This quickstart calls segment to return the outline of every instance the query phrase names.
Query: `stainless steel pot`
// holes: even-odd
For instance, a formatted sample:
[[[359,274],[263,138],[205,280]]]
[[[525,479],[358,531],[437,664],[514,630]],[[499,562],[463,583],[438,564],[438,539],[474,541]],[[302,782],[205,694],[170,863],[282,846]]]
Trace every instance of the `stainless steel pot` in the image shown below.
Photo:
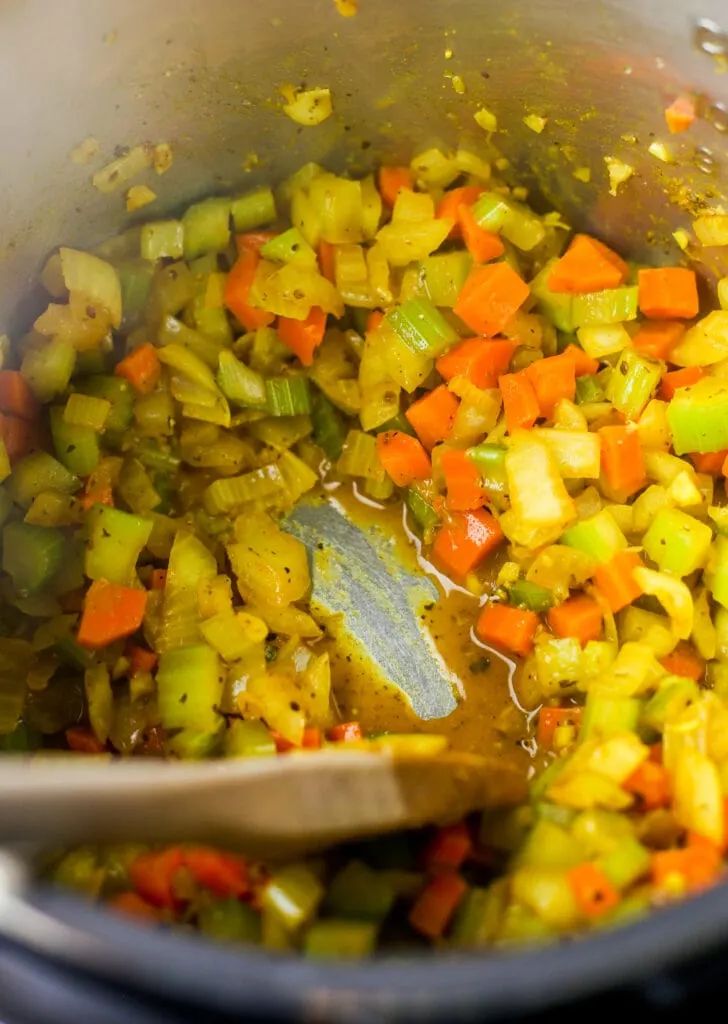
[[[1,183],[0,327],[13,333],[25,328],[36,297],[31,285],[48,251],[59,243],[87,246],[129,224],[120,195],[102,196],[89,184],[93,165],[79,166],[69,158],[70,149],[91,135],[100,142],[99,164],[118,147],[145,141],[173,143],[174,166],[155,186],[161,197],[154,211],[171,210],[199,196],[277,178],[308,159],[360,171],[382,157],[403,159],[416,147],[478,135],[472,113],[483,104],[497,113],[502,129],[496,139],[516,178],[541,192],[574,225],[590,227],[638,257],[656,261],[677,254],[671,232],[690,223],[690,211],[726,191],[728,164],[728,77],[728,10],[724,0],[461,0],[361,0],[358,16],[343,19],[332,0],[153,0],[63,0],[6,0],[0,6]],[[668,1002],[684,992],[691,958],[717,950],[728,940],[728,889],[724,888],[621,932],[558,948],[490,958],[465,956],[409,957],[345,968],[220,950],[191,938],[144,933],[57,894],[25,892],[8,861],[0,885],[0,1011],[19,1016],[32,1005],[40,1020],[125,1019],[115,985],[123,988],[137,1020],[163,1019],[141,1009],[131,990],[165,999],[164,1019],[178,1019],[172,1004],[247,1016],[288,1015],[309,1020],[475,1019],[530,1013],[614,989]],[[331,87],[336,115],[317,128],[300,129],[280,113],[280,86],[303,83]],[[702,120],[685,136],[668,138],[662,108],[685,89],[698,95]],[[621,158],[636,169],[616,198],[606,194],[606,156]],[[666,141],[679,161],[669,166],[647,152],[651,141]],[[536,136],[522,121],[529,112],[548,117],[547,130]],[[62,1000],[59,965],[76,971]],[[590,166],[591,183],[579,182],[572,172]],[[106,1010],[87,1010],[103,990]],[[454,90],[452,75],[462,76],[464,95]],[[54,999],[47,1019],[38,1007]]]

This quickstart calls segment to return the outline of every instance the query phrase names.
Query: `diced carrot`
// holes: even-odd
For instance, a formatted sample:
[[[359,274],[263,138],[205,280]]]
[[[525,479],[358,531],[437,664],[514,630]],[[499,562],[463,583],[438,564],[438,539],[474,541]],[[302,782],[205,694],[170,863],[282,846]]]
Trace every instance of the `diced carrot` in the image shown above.
[[[39,418],[40,406],[29,384],[19,371],[11,370],[0,370],[0,412],[31,421]]]
[[[155,590],[162,590],[165,588],[166,584],[167,571],[163,569],[154,569],[151,574],[150,583],[150,589]]]
[[[453,310],[474,332],[487,336],[493,336],[501,332],[530,295],[529,287],[507,262],[501,262],[473,267],[459,295]]]
[[[501,375],[507,373],[513,355],[517,347],[516,343],[510,340],[486,339],[475,337],[460,342],[436,360],[436,369],[447,382],[455,377],[465,377],[481,389],[495,388]]]
[[[632,341],[633,346],[642,353],[658,359],[668,360],[673,349],[681,340],[686,330],[685,325],[677,321],[664,320],[643,322]]]
[[[321,239],[318,246],[318,260],[320,272],[330,282],[335,283],[334,245]]]
[[[669,401],[673,398],[677,389],[692,385],[705,376],[705,371],[699,367],[686,367],[681,369],[665,373],[661,380],[658,392],[658,397],[663,400]]]
[[[213,892],[221,898],[239,898],[249,893],[248,872],[247,865],[242,858],[207,847],[202,846],[184,849],[184,865],[191,873],[199,885]]]
[[[648,811],[670,806],[671,799],[670,775],[661,763],[648,759],[638,766],[623,784],[623,788],[634,795],[637,799],[636,809],[640,811]]]
[[[275,744],[277,753],[280,754],[296,749],[296,744],[289,740],[276,730],[270,729],[269,732]]]
[[[640,311],[647,317],[654,319],[690,319],[698,315],[699,303],[696,274],[693,270],[679,267],[638,270],[639,302]]]
[[[504,536],[498,520],[485,509],[462,513],[452,512],[448,519],[439,529],[432,548],[433,557],[454,577],[462,580],[482,562],[486,556],[502,543]]]
[[[110,477],[102,462],[97,470],[93,471],[86,480],[83,492],[80,500],[83,508],[88,511],[96,504],[102,504],[110,507],[114,507],[113,489]]]
[[[414,428],[424,447],[429,451],[439,442],[447,440],[451,432],[459,404],[458,398],[444,385],[440,385],[423,397],[414,402],[405,412],[406,418]]]
[[[299,359],[304,366],[312,366],[315,352],[323,340],[326,326],[327,314],[319,307],[313,307],[304,321],[280,316],[277,325],[277,332],[280,339]]]
[[[582,646],[590,641],[599,639],[601,635],[603,626],[603,615],[598,602],[584,594],[578,594],[571,597],[561,604],[549,610],[547,617],[548,623],[553,632],[559,637],[572,637],[578,639]]]
[[[245,252],[251,252],[258,253],[263,246],[276,237],[276,232],[268,231],[260,231],[256,232],[250,232],[236,235],[236,248],[239,255]]]
[[[378,172],[378,184],[380,193],[385,204],[393,208],[400,190],[405,188],[412,189],[414,185],[413,173],[409,167],[399,166],[381,166]]]
[[[701,681],[705,678],[706,663],[691,644],[681,640],[672,652],[660,660],[660,664],[668,673],[691,679],[697,682]]]
[[[148,596],[148,591],[138,588],[126,587],[103,579],[93,581],[86,595],[77,638],[79,644],[94,650],[102,649],[117,640],[131,635],[141,626]]]
[[[686,892],[695,892],[708,887],[715,882],[721,872],[722,862],[719,850],[694,846],[681,849],[658,851],[652,855],[651,876],[653,884],[660,889],[671,891],[675,885],[682,886]]]
[[[508,432],[512,434],[518,429],[530,429],[542,413],[535,390],[526,372],[522,370],[514,374],[503,374],[498,381],[498,386],[501,392]]]
[[[301,746],[305,749],[317,749],[321,747],[322,743],[322,734],[320,729],[315,726],[306,726],[303,731],[302,742]]]
[[[174,881],[176,873],[185,865],[185,855],[182,847],[171,847],[164,850],[151,852],[139,855],[129,866],[129,875],[132,883],[139,896],[155,907],[174,909],[179,903],[174,891]]]
[[[430,478],[432,470],[430,458],[418,439],[399,431],[386,431],[377,435],[376,444],[380,462],[396,486],[406,486],[414,480]]]
[[[362,739],[364,734],[360,723],[356,721],[341,723],[334,726],[329,730],[328,737],[332,742],[345,742]]]
[[[154,390],[161,376],[161,364],[154,346],[147,341],[136,348],[117,364],[114,371],[116,375],[128,380],[138,395],[147,395]]]
[[[539,747],[543,750],[552,750],[554,745],[554,735],[557,728],[561,726],[573,725],[578,730],[581,724],[582,716],[582,708],[576,707],[550,707],[542,706],[538,714],[538,724],[536,736]]]
[[[476,632],[479,638],[485,642],[524,657],[532,653],[534,634],[540,622],[538,615],[532,611],[492,602],[486,604],[477,621]]]
[[[447,505],[449,509],[457,511],[468,511],[480,508],[486,503],[487,495],[483,488],[481,475],[476,466],[464,451],[452,449],[441,452],[440,465],[444,474],[447,493]]]
[[[597,373],[599,369],[599,361],[588,356],[580,346],[572,343],[567,346],[562,354],[563,357],[569,357],[573,361],[576,377],[587,375],[593,375]]]
[[[224,293],[224,304],[235,316],[247,331],[253,331],[259,327],[271,325],[275,319],[274,314],[250,305],[248,299],[260,260],[259,252],[254,248],[248,248],[243,245],[238,258],[227,276]],[[251,236],[239,236],[240,240]]]
[[[160,922],[162,919],[158,909],[150,904],[135,892],[128,891],[116,894],[109,899],[107,904],[111,909],[132,917],[139,921]]]
[[[457,873],[440,874],[430,881],[417,898],[409,914],[409,923],[414,930],[434,941],[443,934],[468,888],[466,883]]]
[[[505,250],[500,236],[481,227],[476,220],[470,207],[462,205],[458,210],[458,225],[467,249],[476,263],[484,263],[502,256]]]
[[[576,901],[583,914],[590,919],[597,919],[608,913],[616,907],[620,901],[621,897],[618,891],[601,868],[591,863],[584,863],[570,870],[567,875],[568,880]]]
[[[661,764],[663,763],[663,747],[661,742],[656,742],[649,745],[649,760],[654,763]]]
[[[692,99],[686,96],[679,96],[674,100],[672,104],[665,109],[665,118],[669,131],[673,134],[684,132],[693,124],[696,119],[696,114],[695,105]]]
[[[594,575],[594,581],[607,602],[612,612],[618,612],[642,595],[643,591],[639,584],[633,579],[633,570],[643,565],[642,558],[634,551],[620,551],[611,561],[598,567]]]
[[[139,672],[154,672],[158,662],[158,658],[157,654],[139,645],[133,644],[128,645],[125,653],[130,665],[130,672],[133,674]]]
[[[453,221],[453,226],[447,238],[456,238],[462,234],[459,219],[459,211],[464,208],[468,208],[473,205],[485,189],[479,186],[461,186],[445,192],[436,209],[436,218],[441,219],[447,219]]]
[[[725,461],[728,456],[728,448],[717,452],[707,453],[691,453],[689,456],[697,472],[714,476],[719,476],[723,471]]]
[[[100,754],[105,753],[107,749],[105,745],[98,740],[91,730],[81,727],[73,727],[66,730],[65,737],[69,747],[73,752],[88,754]]]
[[[581,234],[575,236],[565,253],[554,265],[548,280],[548,286],[554,293],[589,293],[619,287],[627,278],[630,268],[620,256],[598,240],[590,236]]]
[[[384,318],[384,313],[379,310],[374,310],[368,314],[365,331],[366,335],[375,332],[380,326]]]
[[[31,421],[17,416],[0,413],[0,431],[10,462],[13,463],[32,451],[44,449],[43,432],[39,420]]]
[[[565,399],[574,400],[576,386],[575,363],[569,355],[563,354],[534,361],[523,371],[533,386],[539,406],[541,416],[550,419],[553,415],[554,409],[558,401]]]
[[[603,426],[598,431],[602,446],[601,465],[607,482],[610,488],[625,499],[646,485],[646,475],[643,454],[638,432],[624,425]]]
[[[467,822],[459,822],[455,824],[439,828],[425,850],[423,858],[423,868],[429,874],[439,874],[456,871],[462,866],[463,862],[469,858],[473,850],[473,844]]]

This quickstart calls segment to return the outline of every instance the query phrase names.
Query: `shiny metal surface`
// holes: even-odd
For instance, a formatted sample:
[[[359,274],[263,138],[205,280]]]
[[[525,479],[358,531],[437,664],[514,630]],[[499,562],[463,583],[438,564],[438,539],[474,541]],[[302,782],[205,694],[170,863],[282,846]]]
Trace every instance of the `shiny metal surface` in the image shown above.
[[[144,215],[174,208],[198,196],[278,177],[308,159],[362,170],[381,156],[404,157],[416,146],[484,137],[471,115],[482,104],[497,112],[502,129],[495,138],[518,178],[535,183],[573,221],[626,241],[635,255],[659,260],[672,242],[665,228],[688,224],[690,217],[667,199],[684,183],[683,199],[725,186],[728,176],[725,122],[715,104],[728,101],[728,78],[722,74],[728,16],[724,0],[611,0],[476,0],[397,2],[362,0],[356,18],[341,18],[332,0],[206,0],[124,0],[123,4],[94,0],[6,0],[0,6],[2,39],[0,128],[3,140],[0,266],[0,328],[25,326],[29,285],[48,251],[59,242],[83,245],[98,241],[129,223],[121,195],[101,196],[90,184],[91,171],[113,157],[116,146],[168,139],[174,146],[175,164],[163,178],[149,177],[161,200]],[[670,168],[647,153],[650,140],[668,138],[662,108],[685,88],[701,94],[708,117],[687,134],[669,140],[681,162]],[[299,128],[281,113],[280,86],[305,82],[333,89],[335,115],[318,128]],[[637,173],[616,199],[606,195],[604,156],[612,154],[634,165]],[[99,140],[100,156],[84,168],[71,163],[69,150],[90,135]],[[521,121],[529,111],[549,117],[545,133],[536,136]],[[710,175],[696,168],[695,150],[709,150]],[[585,164],[593,168],[590,185],[575,180],[572,170]],[[447,75],[461,75],[467,92],[458,96]]]

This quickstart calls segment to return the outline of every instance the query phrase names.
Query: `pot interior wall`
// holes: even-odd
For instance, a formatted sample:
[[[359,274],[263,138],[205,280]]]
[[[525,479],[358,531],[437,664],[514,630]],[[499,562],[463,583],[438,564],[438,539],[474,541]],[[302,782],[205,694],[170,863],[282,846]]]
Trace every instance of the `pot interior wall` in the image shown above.
[[[90,184],[91,173],[113,157],[117,147],[166,140],[174,146],[175,164],[164,177],[147,179],[161,198],[142,213],[155,217],[210,191],[224,192],[279,178],[309,159],[337,169],[365,170],[381,157],[405,159],[414,148],[434,144],[488,146],[472,116],[483,104],[496,113],[502,128],[493,139],[510,160],[513,177],[535,188],[573,224],[594,227],[639,258],[655,261],[678,254],[669,232],[690,222],[690,213],[728,181],[728,116],[718,100],[728,98],[728,78],[720,76],[728,40],[709,27],[697,28],[698,18],[728,21],[722,0],[691,3],[547,0],[361,1],[358,16],[342,18],[332,0],[206,0],[126,0],[121,4],[75,0],[50,5],[40,0],[9,0],[0,11],[3,45],[0,82],[3,97],[2,244],[0,251],[0,327],[14,331],[25,326],[36,298],[29,286],[54,244],[90,245],[130,224],[122,192],[102,196]],[[336,114],[318,128],[299,128],[281,112],[281,85],[330,86]],[[669,139],[662,112],[665,105],[686,88],[700,94],[706,117],[686,135]],[[607,194],[604,156],[617,156],[635,167],[635,175],[615,199]],[[97,158],[80,167],[68,157],[72,147],[91,135],[101,144]],[[646,152],[652,140],[666,140],[679,160],[670,167]],[[549,118],[545,131],[537,136],[522,123],[529,112]],[[591,183],[579,182],[572,173],[584,165],[591,168]],[[465,94],[453,90],[452,75],[462,76]]]

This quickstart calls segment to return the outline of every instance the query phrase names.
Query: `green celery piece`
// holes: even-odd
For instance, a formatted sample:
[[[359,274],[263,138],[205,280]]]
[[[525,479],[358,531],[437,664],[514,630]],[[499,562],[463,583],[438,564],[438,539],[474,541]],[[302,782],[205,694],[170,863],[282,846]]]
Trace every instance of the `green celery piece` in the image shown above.
[[[206,512],[212,516],[238,511],[248,502],[268,500],[271,504],[286,493],[287,489],[285,479],[277,463],[271,463],[236,477],[220,477],[212,481],[202,494],[202,501]]]
[[[534,805],[533,811],[538,819],[551,822],[563,828],[569,828],[575,818],[577,813],[574,809],[543,800]]]
[[[544,316],[559,330],[566,333],[573,333],[575,328],[573,316],[573,296],[569,294],[552,292],[548,285],[549,278],[557,260],[554,258],[547,263],[531,282],[529,286],[534,297],[539,311]]]
[[[491,232],[500,232],[508,218],[510,210],[509,203],[504,197],[493,192],[485,192],[478,199],[472,208],[473,217],[481,228]]]
[[[11,576],[16,593],[21,597],[27,597],[37,593],[51,581],[61,566],[65,540],[61,530],[18,522],[11,522],[3,528],[2,569]]]
[[[667,417],[675,453],[681,455],[689,452],[704,453],[716,452],[728,448],[728,380],[707,376],[691,385],[677,390],[667,409]]]
[[[199,294],[193,301],[190,307],[190,312],[197,332],[208,345],[218,346],[218,353],[220,348],[229,347],[232,343],[233,338],[232,331],[225,308],[221,307],[209,308],[206,304],[205,294]]]
[[[311,418],[313,425],[313,437],[315,442],[325,453],[331,461],[335,461],[340,457],[347,431],[342,415],[325,396],[318,391],[314,391],[312,402]]]
[[[532,803],[537,803],[545,799],[547,792],[567,765],[566,759],[555,759],[542,771],[535,778],[530,787],[530,798]]]
[[[28,641],[14,638],[0,638],[0,736],[15,733],[28,696],[26,681],[35,657],[32,645]]]
[[[55,337],[42,348],[29,350],[24,357],[21,366],[21,372],[39,401],[49,403],[66,389],[77,365],[78,354],[72,341],[61,337]]]
[[[122,294],[123,328],[128,331],[134,328],[140,323],[148,299],[154,272],[154,266],[145,259],[130,259],[117,262],[116,267],[120,281]]]
[[[643,538],[642,543],[647,554],[661,570],[683,577],[704,566],[711,548],[712,534],[710,527],[678,509],[662,509],[656,514]]]
[[[608,511],[604,509],[594,515],[577,523],[565,531],[561,537],[561,543],[584,552],[594,559],[598,564],[603,564],[609,561],[621,550],[627,548],[628,544],[627,540],[617,524]]]
[[[720,535],[715,538],[711,560],[710,589],[713,596],[724,608],[728,608],[728,538]]]
[[[205,644],[177,648],[161,653],[156,676],[160,717],[165,729],[172,730],[179,729],[188,730],[196,736],[203,737],[217,733],[223,721],[217,710],[222,697],[223,680],[220,669],[220,662],[217,652]]]
[[[12,732],[0,736],[0,750],[4,753],[28,753],[39,749],[42,745],[42,736],[34,729],[20,721]]]
[[[209,938],[220,941],[259,944],[261,936],[261,915],[250,904],[234,899],[225,899],[202,905],[197,920],[200,931]]]
[[[422,263],[423,278],[428,297],[435,306],[452,308],[455,304],[473,264],[472,256],[465,251],[434,255],[426,258]]]
[[[605,393],[596,376],[592,375],[583,375],[576,378],[576,395],[575,400],[577,405],[586,404],[605,401]]]
[[[60,462],[44,451],[36,451],[25,457],[15,464],[11,475],[6,484],[7,492],[14,502],[25,509],[29,508],[34,498],[43,491],[56,491],[66,494],[74,494],[81,488],[81,481],[66,469]]]
[[[407,419],[401,408],[395,415],[380,426],[374,428],[373,433],[378,434],[382,432],[395,430],[412,436],[416,436],[414,429]]]
[[[111,410],[107,418],[104,436],[104,444],[112,443],[115,445],[123,441],[125,433],[129,428],[133,419],[134,401],[134,392],[129,382],[122,378],[116,376],[99,374],[78,382],[77,388],[79,392],[108,400],[111,404]]]
[[[274,222],[277,218],[275,198],[270,188],[262,187],[250,191],[232,200],[231,210],[234,227],[236,232],[248,232]]]
[[[508,900],[508,890],[506,880],[500,880],[485,888],[474,886],[468,890],[458,908],[450,936],[452,944],[458,947],[475,948],[490,945],[497,934]]]
[[[363,921],[329,919],[316,921],[308,928],[304,940],[304,952],[306,956],[314,958],[335,958],[360,959],[371,955],[375,950],[377,938],[377,929],[375,924]]]
[[[440,355],[459,339],[455,330],[429,300],[422,298],[412,299],[393,309],[385,317],[385,321],[403,343],[413,352],[428,357],[435,357]]]
[[[584,852],[566,829],[550,821],[540,819],[535,823],[514,859],[513,867],[556,868],[566,870],[583,862]]]
[[[265,409],[268,401],[265,381],[261,374],[255,372],[228,350],[222,349],[219,354],[219,364],[216,379],[219,386],[223,393],[229,400],[242,407]]]
[[[66,423],[63,417],[64,409],[58,406],[50,408],[50,421],[52,438],[58,459],[70,472],[82,477],[89,476],[97,466],[100,458],[99,436],[92,428],[72,426]]]
[[[230,241],[230,214],[231,204],[229,199],[210,198],[188,208],[183,217],[184,235],[184,257],[188,261],[209,252],[220,252],[226,249]]]
[[[626,836],[618,842],[612,850],[598,858],[596,864],[606,875],[615,887],[622,891],[631,885],[649,873],[651,862],[651,856],[648,850],[634,837]]]
[[[586,698],[579,738],[582,741],[592,736],[603,737],[626,731],[635,731],[640,714],[641,702],[635,698],[614,697],[602,695],[593,690],[588,690]]]
[[[263,891],[263,906],[277,916],[289,932],[293,932],[312,919],[324,895],[324,887],[314,872],[304,864],[294,864],[282,868],[274,873]]]
[[[510,199],[506,199],[507,214],[501,230],[503,237],[518,249],[522,251],[531,251],[545,239],[546,230],[541,218],[537,215],[526,205]]]
[[[675,676],[668,676],[660,680],[658,689],[645,703],[641,712],[641,723],[658,732],[663,732],[666,721],[694,703],[700,700],[700,688],[694,680],[688,678]]]
[[[265,384],[267,400],[267,411],[274,416],[289,416],[305,414],[311,414],[311,394],[308,377],[300,376],[276,377],[266,379]]]
[[[328,888],[324,904],[325,910],[333,916],[342,918],[380,922],[388,915],[394,903],[395,891],[383,876],[360,861],[350,861],[333,879]]]
[[[130,585],[136,580],[136,563],[152,532],[153,524],[151,520],[97,503],[88,513],[88,543],[85,558],[85,573],[91,580],[104,579],[123,585]]]
[[[147,469],[157,474],[174,474],[178,469],[182,459],[173,451],[161,448],[155,440],[141,440],[134,449],[137,458]],[[155,480],[155,486],[159,486],[159,480]]]
[[[405,493],[405,501],[409,509],[420,527],[424,530],[431,528],[437,525],[439,521],[439,517],[425,497],[415,488],[409,487]]]
[[[84,671],[89,668],[94,664],[94,657],[87,649],[80,646],[70,633],[60,638],[53,648],[55,653],[59,656],[63,663],[72,668],[80,669]]]
[[[552,592],[548,589],[532,582],[525,580],[518,580],[507,588],[508,592],[509,603],[517,607],[540,613],[545,611],[552,607],[554,602]]]
[[[490,494],[504,494],[508,488],[508,482],[505,467],[505,460],[506,448],[498,444],[485,442],[467,450],[468,457],[480,470],[483,487]]]
[[[233,720],[229,725],[225,733],[224,746],[225,756],[232,757],[271,756],[276,754],[276,746],[270,732],[260,720]]]
[[[141,229],[141,243],[140,250],[142,259],[146,261],[155,261],[162,258],[180,259],[184,255],[185,245],[185,231],[183,223],[178,220],[171,219],[145,223]]]
[[[572,314],[574,327],[607,325],[636,319],[638,308],[638,288],[634,286],[622,286],[617,288],[604,290],[599,292],[573,295]]]
[[[276,236],[261,247],[260,252],[261,256],[266,259],[284,263],[299,263],[315,267],[317,260],[315,251],[303,237],[298,229],[293,227]]]
[[[629,419],[634,420],[638,419],[657,387],[666,368],[663,362],[642,354],[631,348],[625,348],[617,363],[612,370],[606,390],[606,399],[610,402]]]

